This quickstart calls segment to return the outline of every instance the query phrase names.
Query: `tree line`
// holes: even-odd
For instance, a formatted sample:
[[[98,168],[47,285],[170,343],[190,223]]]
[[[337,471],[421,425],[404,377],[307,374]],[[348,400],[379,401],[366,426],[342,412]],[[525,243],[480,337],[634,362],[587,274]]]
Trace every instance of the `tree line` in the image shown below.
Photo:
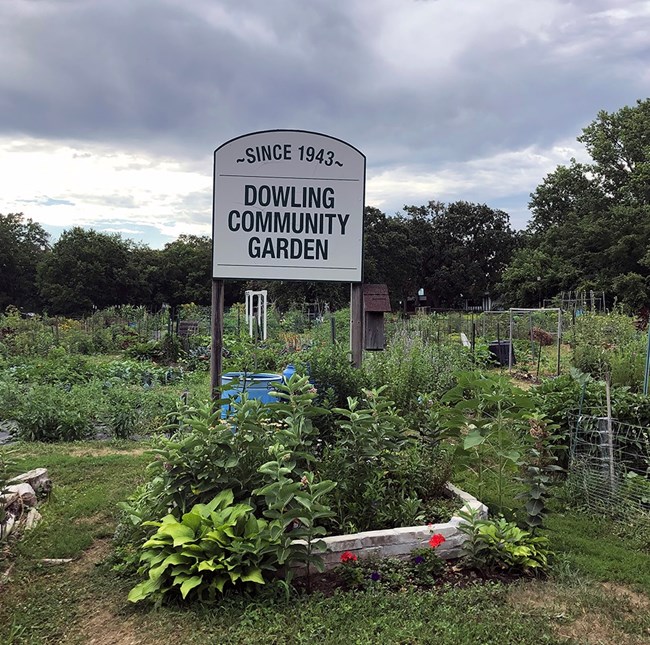
[[[461,201],[448,204],[433,200],[422,206],[405,206],[402,212],[390,216],[373,207],[364,209],[364,282],[387,283],[394,308],[404,307],[421,293],[431,307],[456,308],[468,302],[478,304],[486,294],[504,306],[536,306],[541,298],[551,298],[566,290],[596,290],[605,292],[610,304],[616,299],[633,311],[648,306],[650,299],[650,98],[612,113],[601,111],[579,137],[591,158],[590,164],[573,161],[546,176],[530,197],[531,219],[525,231],[513,231],[506,212],[485,205]],[[212,243],[208,236],[184,235],[156,250],[114,234],[76,227],[66,230],[53,245],[43,227],[22,214],[0,215],[0,311],[10,304],[29,311],[46,311],[51,314],[78,315],[116,304],[141,304],[157,310],[164,302],[172,306],[190,302],[210,304]],[[329,302],[334,309],[349,301],[349,285],[329,283],[245,282],[226,282],[226,304],[242,301],[244,289],[268,289],[270,298],[283,309],[309,302]]]

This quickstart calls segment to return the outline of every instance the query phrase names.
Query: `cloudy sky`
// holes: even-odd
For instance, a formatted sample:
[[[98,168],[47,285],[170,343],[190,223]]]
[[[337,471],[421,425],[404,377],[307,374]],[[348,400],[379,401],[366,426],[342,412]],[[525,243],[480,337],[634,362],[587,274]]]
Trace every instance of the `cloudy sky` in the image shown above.
[[[629,0],[0,0],[0,212],[23,212],[55,235],[77,224],[162,246],[182,233],[211,234],[212,151],[227,140],[252,131],[282,128],[312,130],[344,139],[367,156],[367,203],[391,215],[407,204],[464,199],[506,210],[517,229],[526,226],[529,194],[556,165],[586,156],[576,137],[601,109],[613,111],[647,96],[650,83],[650,1]]]

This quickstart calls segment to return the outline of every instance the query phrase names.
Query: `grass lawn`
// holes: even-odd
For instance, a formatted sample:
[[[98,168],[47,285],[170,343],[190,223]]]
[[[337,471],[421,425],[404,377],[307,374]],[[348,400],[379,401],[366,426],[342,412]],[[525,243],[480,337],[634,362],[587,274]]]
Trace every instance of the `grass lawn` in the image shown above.
[[[116,502],[125,499],[145,475],[145,467],[152,457],[144,452],[146,445],[128,442],[85,442],[53,445],[20,444],[14,456],[21,472],[41,465],[48,468],[55,487],[49,501],[41,506],[43,523],[0,557],[0,643],[91,643],[100,644],[173,643],[388,643],[484,644],[593,643],[640,644],[650,642],[650,554],[631,537],[620,537],[611,522],[571,512],[556,513],[549,519],[549,536],[560,557],[555,574],[549,581],[523,581],[511,586],[487,585],[428,592],[390,592],[338,593],[330,597],[285,595],[278,589],[269,589],[253,599],[232,595],[217,606],[161,607],[133,606],[125,599],[135,580],[120,578],[102,563],[110,553],[110,539],[116,524]],[[45,564],[43,558],[73,558],[66,564]]]

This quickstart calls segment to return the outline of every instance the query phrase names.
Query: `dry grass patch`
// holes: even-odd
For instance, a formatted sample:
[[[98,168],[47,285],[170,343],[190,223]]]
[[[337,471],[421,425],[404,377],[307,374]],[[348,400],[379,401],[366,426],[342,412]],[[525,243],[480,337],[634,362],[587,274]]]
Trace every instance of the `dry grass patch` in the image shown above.
[[[72,447],[68,452],[69,456],[80,457],[101,457],[113,455],[123,455],[140,456],[151,450],[151,447],[142,447],[126,449],[119,449],[108,447],[96,447],[91,448],[85,447]]]
[[[650,629],[643,630],[638,621],[647,617],[650,609],[650,598],[632,590],[621,584],[607,583],[586,587],[564,587],[551,582],[534,582],[513,587],[509,594],[508,601],[522,613],[545,617],[557,637],[583,645],[647,645],[650,641]],[[641,628],[643,636],[628,632],[638,632]]]

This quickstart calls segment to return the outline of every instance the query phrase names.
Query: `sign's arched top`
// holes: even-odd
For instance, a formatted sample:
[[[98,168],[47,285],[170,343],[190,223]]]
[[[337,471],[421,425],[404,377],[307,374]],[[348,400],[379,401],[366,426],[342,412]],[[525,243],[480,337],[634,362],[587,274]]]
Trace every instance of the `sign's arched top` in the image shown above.
[[[213,278],[344,281],[362,282],[363,217],[365,188],[365,156],[353,146],[339,139],[319,133],[297,130],[269,130],[245,135],[228,141],[215,150],[213,224]]]

